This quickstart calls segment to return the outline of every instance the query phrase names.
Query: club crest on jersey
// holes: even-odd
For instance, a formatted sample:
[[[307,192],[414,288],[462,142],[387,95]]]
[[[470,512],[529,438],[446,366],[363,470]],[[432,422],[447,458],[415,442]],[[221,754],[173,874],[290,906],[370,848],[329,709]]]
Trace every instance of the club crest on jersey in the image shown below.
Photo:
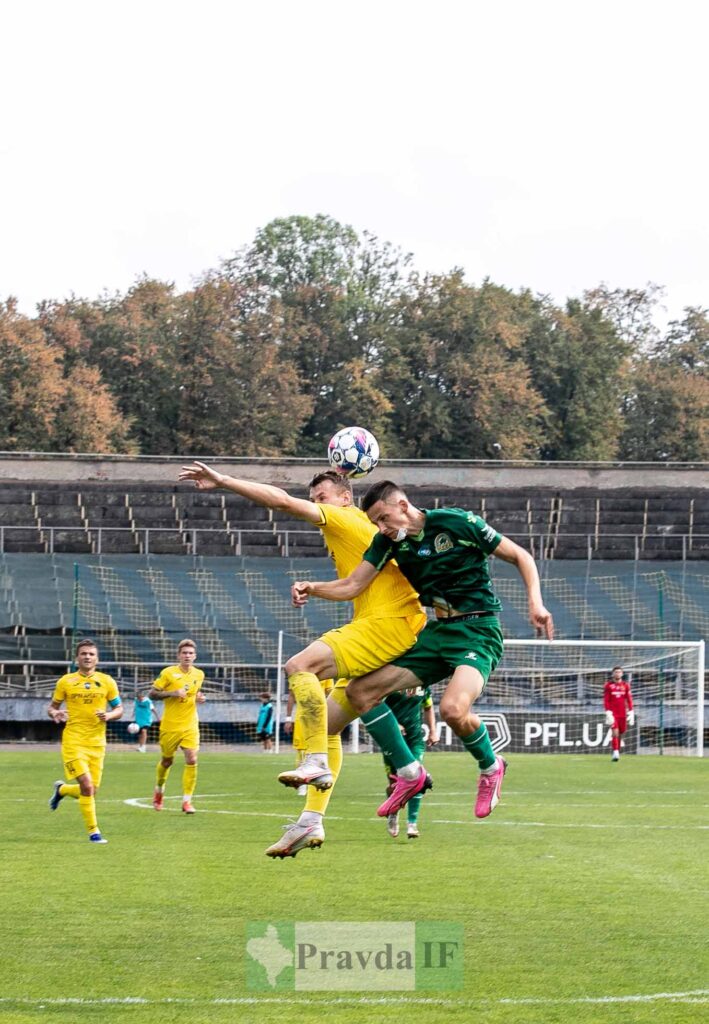
[[[84,685],[84,689],[86,690],[90,690],[91,688],[91,684],[90,682],[86,682]]]
[[[434,542],[435,551],[438,553],[442,553],[453,548],[453,542],[449,535],[445,533],[442,533],[437,535]]]

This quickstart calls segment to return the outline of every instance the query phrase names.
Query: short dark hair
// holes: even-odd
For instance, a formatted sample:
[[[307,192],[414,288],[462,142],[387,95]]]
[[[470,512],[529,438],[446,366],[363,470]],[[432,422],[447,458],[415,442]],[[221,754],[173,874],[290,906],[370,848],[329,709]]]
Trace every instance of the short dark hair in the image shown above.
[[[92,640],[88,638],[84,638],[77,643],[75,650],[75,655],[79,655],[78,654],[80,650],[86,647],[92,647],[96,649],[98,654],[98,645]]]
[[[365,494],[362,501],[362,509],[365,513],[375,504],[379,501],[387,501],[393,493],[398,493],[405,497],[405,493],[400,486],[393,482],[388,480],[384,480],[372,485]]]
[[[622,666],[618,665],[617,665],[612,668],[611,672],[615,672],[615,671],[619,670],[622,672],[624,671]]]
[[[323,482],[328,481],[334,484],[338,490],[347,492],[351,495],[353,491],[351,479],[333,470],[328,470],[315,475],[310,482],[309,487],[310,490]]]

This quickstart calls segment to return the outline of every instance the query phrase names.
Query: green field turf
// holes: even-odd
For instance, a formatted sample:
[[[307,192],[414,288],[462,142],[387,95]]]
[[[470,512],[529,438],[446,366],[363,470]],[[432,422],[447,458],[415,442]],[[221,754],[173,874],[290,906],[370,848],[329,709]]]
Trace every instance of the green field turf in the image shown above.
[[[3,946],[0,962],[0,1021],[124,1022],[311,1022],[392,1021],[586,1024],[700,1021],[709,1016],[707,841],[708,764],[693,758],[626,757],[616,766],[605,756],[512,756],[502,803],[485,823],[472,816],[473,769],[467,754],[439,754],[428,758],[436,788],[423,799],[419,841],[391,840],[374,811],[382,795],[383,771],[376,755],[349,756],[334,798],[325,846],[284,861],[271,861],[263,853],[302,801],[275,782],[276,772],[293,763],[291,757],[202,752],[196,805],[201,812],[189,818],[179,812],[180,767],[173,769],[163,814],[124,802],[135,797],[149,805],[156,753],[109,752],[99,804],[99,821],[110,845],[92,848],[86,840],[77,804],[67,799],[51,814],[46,803],[59,772],[59,752],[23,750],[0,753],[2,827],[0,881]],[[261,921],[454,921],[465,925],[465,985],[461,991],[392,993],[258,992],[246,988],[246,922]]]

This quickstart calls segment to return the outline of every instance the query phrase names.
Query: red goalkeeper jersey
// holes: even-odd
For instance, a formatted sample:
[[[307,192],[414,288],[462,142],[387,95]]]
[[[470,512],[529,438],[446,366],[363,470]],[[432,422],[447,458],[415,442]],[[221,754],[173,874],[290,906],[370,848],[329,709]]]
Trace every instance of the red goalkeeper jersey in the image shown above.
[[[630,684],[622,680],[617,682],[613,680],[607,680],[604,686],[604,708],[613,712],[614,716],[619,717],[626,717],[626,710],[632,709],[633,705]]]

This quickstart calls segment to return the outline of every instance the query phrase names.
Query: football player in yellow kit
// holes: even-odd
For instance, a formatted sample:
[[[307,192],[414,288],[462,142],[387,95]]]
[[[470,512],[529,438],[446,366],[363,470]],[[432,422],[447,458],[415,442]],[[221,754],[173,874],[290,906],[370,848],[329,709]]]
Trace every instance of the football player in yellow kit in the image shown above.
[[[379,587],[369,590],[367,600],[354,602],[354,619],[344,626],[328,631],[286,662],[285,670],[298,707],[298,718],[305,756],[296,769],[280,773],[279,782],[292,787],[309,786],[305,809],[296,823],[286,827],[283,837],[265,851],[270,857],[294,856],[301,848],[321,846],[324,836],[322,821],[331,788],[342,765],[342,747],[337,735],[327,736],[327,711],[324,681],[339,680],[330,697],[344,718],[342,724],[358,717],[347,701],[345,690],[346,680],[369,673],[410,648],[427,620],[413,588],[404,580],[395,564],[390,564],[377,580]],[[179,480],[193,480],[199,489],[226,488],[262,506],[276,509],[317,526],[322,532],[339,577],[346,577],[359,563],[377,530],[354,503],[351,480],[331,470],[317,474],[310,483],[309,500],[297,498],[278,487],[223,475],[198,461],[182,470]],[[407,748],[396,721],[386,704],[380,706],[372,732],[383,751],[396,744],[403,751],[401,776],[410,780],[409,797],[431,785],[429,776]]]
[[[73,781],[69,784],[59,779],[54,785],[54,792],[49,801],[50,810],[56,810],[62,799],[67,796],[77,799],[91,843],[104,844],[108,841],[102,836],[97,823],[95,796],[102,778],[106,744],[106,721],[121,719],[123,710],[116,682],[109,676],[96,670],[98,659],[98,648],[92,640],[84,639],[77,644],[75,656],[78,669],[61,677],[58,681],[48,711],[49,717],[57,724],[65,723],[62,739],[62,754],[65,776]]]
[[[199,742],[199,723],[196,705],[204,702],[206,698],[201,689],[204,679],[204,672],[194,666],[197,653],[196,645],[192,639],[184,639],[177,645],[178,664],[165,667],[149,692],[150,699],[164,701],[164,711],[161,719],[159,738],[162,756],[157,767],[153,804],[155,810],[162,810],[165,784],[177,750],[182,747],[184,757],[182,811],[187,814],[196,813],[191,801],[196,785]]]

